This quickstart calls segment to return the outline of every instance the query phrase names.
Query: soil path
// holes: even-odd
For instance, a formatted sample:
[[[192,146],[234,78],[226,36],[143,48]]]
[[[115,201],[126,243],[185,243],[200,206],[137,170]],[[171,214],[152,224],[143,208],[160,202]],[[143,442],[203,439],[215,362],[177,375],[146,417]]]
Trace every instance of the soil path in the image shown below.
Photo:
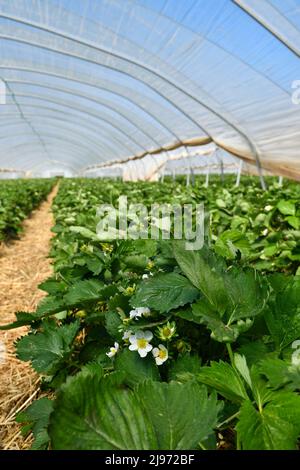
[[[24,232],[20,239],[0,248],[0,324],[5,324],[14,321],[16,311],[34,311],[39,301],[43,296],[43,292],[38,290],[38,286],[43,280],[51,275],[52,269],[49,257],[50,240],[53,234],[50,230],[53,224],[51,205],[57,191],[56,186],[49,195],[46,201],[39,206],[24,223]],[[30,443],[30,437],[25,441],[20,434],[19,426],[14,422],[15,415],[19,411],[27,407],[39,392],[39,379],[28,364],[16,359],[14,349],[14,341],[26,332],[26,327],[10,331],[0,331],[0,449],[12,449],[17,450],[27,448]]]

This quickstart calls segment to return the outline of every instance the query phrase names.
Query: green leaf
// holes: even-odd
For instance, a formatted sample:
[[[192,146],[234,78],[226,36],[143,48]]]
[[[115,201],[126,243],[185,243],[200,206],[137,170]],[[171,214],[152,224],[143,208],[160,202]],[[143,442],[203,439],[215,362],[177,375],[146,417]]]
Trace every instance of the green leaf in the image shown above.
[[[67,286],[66,283],[57,280],[53,278],[50,278],[45,281],[41,283],[38,287],[49,294],[54,295],[63,295],[65,291]]]
[[[238,337],[240,332],[239,327],[235,324],[225,324],[220,318],[217,312],[213,310],[208,302],[204,299],[200,299],[200,300],[192,305],[192,310],[195,323],[197,318],[199,319],[198,323],[202,323],[206,325],[211,331],[211,338],[219,342],[234,342]]]
[[[230,315],[231,321],[234,320],[256,316],[262,311],[268,298],[267,285],[263,282],[263,278],[257,272],[252,269],[241,270],[236,268],[229,271],[225,279],[225,284],[227,292],[233,306],[234,306],[233,311]]]
[[[105,326],[106,330],[111,337],[116,340],[120,340],[122,336],[122,334],[119,329],[119,327],[123,325],[122,321],[119,315],[116,311],[109,311],[105,313]]]
[[[300,277],[291,277],[289,283],[285,285],[285,288],[277,293],[275,300],[270,306],[270,308],[266,311],[265,318],[268,328],[278,348],[283,349],[295,340],[300,337]]]
[[[16,420],[19,423],[26,423],[28,424],[22,428],[27,430],[25,431],[31,430],[35,439],[33,444],[31,448],[33,450],[43,450],[47,449],[49,442],[49,437],[47,429],[49,422],[50,415],[53,410],[53,402],[49,399],[44,397],[37,400],[32,403],[26,410],[22,412],[17,415]]]
[[[79,328],[79,321],[76,321],[68,325],[58,326],[54,321],[48,322],[44,321],[42,325],[43,331],[35,334],[33,333],[23,337],[17,342],[17,356],[23,361],[32,361],[32,366],[37,372],[49,375],[53,374],[65,360],[70,353],[72,344]]]
[[[234,402],[239,403],[248,398],[248,396],[241,378],[237,371],[228,363],[221,361],[217,363],[213,361],[209,368],[208,366],[202,367],[200,371],[197,375],[197,379],[201,382],[213,388],[221,395],[225,398]]]
[[[98,241],[99,243],[99,239],[96,233],[93,232],[85,227],[77,226],[70,226],[69,228],[70,232],[77,233],[75,234],[79,234],[83,237],[93,241]]]
[[[75,377],[64,386],[56,401],[54,411],[51,416],[49,432],[53,450],[153,450],[157,449],[168,450],[195,449],[199,441],[212,433],[213,428],[217,422],[217,417],[221,407],[214,395],[208,396],[205,388],[194,383],[182,384],[174,383],[170,384],[155,382],[148,380],[137,386],[134,391],[128,390],[118,383],[118,375],[115,379],[113,375],[99,379],[95,376]]]
[[[132,388],[142,381],[146,379],[151,379],[156,381],[160,381],[160,376],[156,365],[153,359],[150,355],[145,358],[141,358],[137,352],[130,351],[129,349],[125,349],[116,355],[115,360],[114,366],[116,371],[120,371],[125,372],[125,383]]]
[[[269,386],[274,389],[282,388],[283,387],[288,390],[300,390],[300,370],[297,366],[280,359],[276,358],[266,358],[259,363],[258,368],[260,373],[266,377],[267,377]]]
[[[270,354],[270,351],[266,345],[260,340],[256,340],[258,341],[252,341],[244,344],[238,349],[239,353],[245,356],[247,361],[247,364],[250,366],[257,363],[263,358],[267,355]]]
[[[133,307],[137,307],[146,306],[163,313],[192,302],[198,297],[199,293],[197,289],[183,276],[176,273],[169,273],[165,274],[160,274],[140,284],[136,294],[132,297],[130,302]]]
[[[284,215],[288,215],[295,216],[296,209],[295,205],[292,201],[286,200],[280,200],[277,205],[278,210]]]
[[[104,287],[104,283],[96,279],[91,279],[87,280],[78,281],[72,285],[69,289],[67,293],[64,297],[64,301],[65,305],[70,306],[74,306],[82,303],[83,302],[100,300],[102,297],[102,290]]]
[[[65,310],[65,304],[62,300],[52,296],[48,295],[48,296],[42,299],[37,308],[36,312],[36,316],[39,318],[57,313],[62,311]]]
[[[213,392],[209,397],[206,387],[200,386],[194,382],[188,382],[184,384],[173,383],[156,383],[148,381],[139,384],[136,390],[139,400],[152,423],[158,439],[159,449],[178,450],[195,449],[199,443],[209,437],[212,433],[218,422],[218,415],[221,410],[222,406]]]
[[[288,225],[290,225],[297,230],[300,228],[300,221],[299,217],[293,216],[289,216],[284,219],[290,224]]]
[[[86,259],[86,264],[89,270],[95,275],[99,275],[103,269],[104,265],[103,261],[101,260],[96,256],[88,256]]]
[[[297,439],[300,433],[300,397],[292,392],[278,392],[273,394],[272,398],[261,410],[257,410],[253,404],[248,400],[244,402],[241,408],[239,419],[236,429],[244,450],[297,450]]]
[[[205,296],[209,301],[221,314],[227,309],[228,299],[224,282],[224,275],[226,268],[225,261],[221,258],[217,258],[215,254],[205,246],[200,250],[198,251],[185,250],[185,241],[174,241],[174,255],[182,271],[188,278]]]
[[[33,322],[38,320],[35,315],[30,313],[24,312],[17,312],[16,315],[16,321],[6,325],[0,326],[0,330],[8,330],[32,324]]]
[[[194,380],[196,375],[201,369],[201,360],[199,356],[195,355],[186,354],[178,357],[176,361],[172,361],[169,368],[168,373],[168,380],[170,381],[175,380],[173,381],[185,382],[188,380]]]
[[[252,381],[246,359],[245,357],[239,354],[235,353],[234,356],[234,364],[236,368],[243,378],[250,388],[252,388]]]
[[[139,254],[141,255],[134,255],[126,256],[123,260],[127,267],[136,269],[137,270],[145,270],[149,261],[148,257],[143,254]]]

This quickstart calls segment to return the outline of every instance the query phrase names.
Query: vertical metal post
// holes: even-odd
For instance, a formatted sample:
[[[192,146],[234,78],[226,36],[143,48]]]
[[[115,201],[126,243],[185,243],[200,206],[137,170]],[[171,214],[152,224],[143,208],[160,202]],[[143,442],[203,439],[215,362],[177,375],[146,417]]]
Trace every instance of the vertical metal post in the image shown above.
[[[191,172],[191,183],[193,187],[195,184],[195,174],[193,169],[192,167],[190,168]]]
[[[237,175],[235,187],[236,185],[237,187],[240,185],[240,181],[243,165],[243,160],[241,159],[240,161],[238,170]]]
[[[186,186],[188,187],[190,184],[190,170],[189,167],[186,175]]]
[[[206,176],[205,187],[208,187],[209,185],[209,180],[210,172],[209,165],[207,165]]]

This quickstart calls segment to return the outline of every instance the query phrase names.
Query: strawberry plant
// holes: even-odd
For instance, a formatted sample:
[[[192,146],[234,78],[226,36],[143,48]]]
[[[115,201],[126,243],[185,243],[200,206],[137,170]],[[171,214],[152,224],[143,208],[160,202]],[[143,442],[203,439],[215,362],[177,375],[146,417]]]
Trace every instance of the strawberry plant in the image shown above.
[[[0,328],[7,329],[29,324],[29,333],[17,341],[17,355],[21,360],[31,361],[32,367],[43,376],[42,389],[51,392],[51,399],[40,398],[17,418],[25,424],[24,432],[32,431],[35,438],[34,449],[208,449],[227,448],[248,450],[296,449],[300,432],[300,342],[298,252],[296,221],[299,215],[299,188],[291,182],[281,193],[275,184],[264,194],[253,179],[238,188],[214,184],[207,189],[198,180],[196,186],[187,188],[183,184],[167,181],[164,185],[149,183],[125,183],[109,180],[93,181],[83,180],[62,182],[53,206],[56,221],[51,253],[55,269],[54,275],[39,286],[48,294],[33,313],[18,312],[15,323]],[[212,220],[203,248],[192,251],[186,250],[185,240],[99,240],[96,234],[96,208],[100,203],[115,204],[120,194],[126,194],[129,200],[143,202],[147,207],[153,202],[186,202],[204,200]]]
[[[0,185],[0,240],[4,240],[8,238],[17,236],[22,230],[22,223],[31,211],[39,205],[41,201],[45,199],[52,187],[54,182],[50,180],[43,179],[37,180],[1,180]]]

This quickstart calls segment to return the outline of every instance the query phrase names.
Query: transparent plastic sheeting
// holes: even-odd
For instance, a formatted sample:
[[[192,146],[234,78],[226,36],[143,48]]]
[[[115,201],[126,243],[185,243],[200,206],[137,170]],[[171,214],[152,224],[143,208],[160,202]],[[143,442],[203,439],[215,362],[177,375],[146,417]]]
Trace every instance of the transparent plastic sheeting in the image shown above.
[[[300,105],[292,98],[294,81],[300,79],[299,52],[300,22],[300,0],[34,0],[0,0],[0,78],[6,89],[6,104],[0,104],[0,166],[39,172],[58,171],[77,174],[96,165],[107,166],[113,163],[128,162],[124,177],[130,179],[138,177],[151,179],[168,157],[170,150],[181,146],[200,145],[210,142],[249,162],[278,173],[300,179]]]

